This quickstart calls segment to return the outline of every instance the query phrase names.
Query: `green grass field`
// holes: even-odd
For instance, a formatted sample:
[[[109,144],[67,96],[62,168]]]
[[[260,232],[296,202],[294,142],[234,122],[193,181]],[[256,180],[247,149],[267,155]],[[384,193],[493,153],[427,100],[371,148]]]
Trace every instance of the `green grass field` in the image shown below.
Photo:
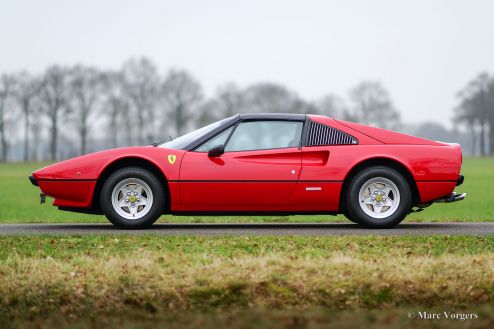
[[[103,216],[96,216],[63,212],[50,205],[50,198],[47,203],[39,206],[39,190],[30,184],[27,178],[33,171],[45,165],[37,163],[24,164],[20,163],[14,164],[0,164],[0,190],[3,194],[0,198],[0,221],[5,223],[24,222],[107,222]],[[435,204],[420,213],[413,214],[408,217],[407,221],[494,221],[494,213],[494,158],[466,158],[464,162],[462,172],[465,176],[465,183],[457,189],[468,194],[466,200],[452,204]],[[324,222],[347,221],[343,216],[321,216],[274,216],[252,217],[245,216],[233,217],[190,217],[164,216],[159,220],[163,222],[254,222],[258,221],[269,222]]]

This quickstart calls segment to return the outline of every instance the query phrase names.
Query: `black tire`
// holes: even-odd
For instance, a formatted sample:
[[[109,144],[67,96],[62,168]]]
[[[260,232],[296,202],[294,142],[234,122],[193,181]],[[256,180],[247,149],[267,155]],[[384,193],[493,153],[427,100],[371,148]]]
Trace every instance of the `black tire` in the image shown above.
[[[406,216],[410,212],[412,201],[412,193],[409,185],[406,179],[397,171],[391,168],[383,166],[372,166],[364,169],[354,176],[351,180],[346,191],[345,202],[345,208],[352,221],[369,228],[390,228],[399,224]],[[389,180],[396,185],[400,196],[398,205],[395,211],[385,218],[375,218],[370,216],[364,211],[360,205],[359,193],[364,184],[370,180],[377,177],[382,177]]]
[[[356,220],[357,219],[352,218],[348,212],[349,211],[344,211],[342,214],[350,221],[356,224],[360,224],[361,223]]]
[[[100,203],[102,211],[110,222],[116,226],[123,229],[142,229],[150,226],[164,213],[166,196],[165,188],[157,177],[151,172],[140,167],[126,167],[118,170],[109,176],[103,185],[100,196]],[[128,219],[119,215],[112,205],[112,193],[117,184],[128,178],[138,179],[144,181],[151,189],[153,200],[152,204],[149,210],[145,215],[138,219]]]

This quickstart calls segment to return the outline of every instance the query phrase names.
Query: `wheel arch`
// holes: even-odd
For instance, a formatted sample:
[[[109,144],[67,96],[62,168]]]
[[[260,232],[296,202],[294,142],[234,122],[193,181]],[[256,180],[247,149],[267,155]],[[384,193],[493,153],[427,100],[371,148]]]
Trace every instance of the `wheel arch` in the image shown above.
[[[412,205],[420,204],[420,194],[417,185],[409,168],[401,162],[395,159],[390,158],[386,157],[375,157],[373,158],[366,159],[354,165],[344,178],[342,188],[340,194],[339,206],[340,212],[345,211],[345,207],[344,198],[349,183],[353,177],[366,168],[374,166],[382,166],[389,167],[397,171],[404,176],[412,191]]]
[[[161,169],[154,163],[150,160],[134,156],[130,156],[117,159],[106,165],[99,175],[96,184],[93,195],[92,204],[92,209],[101,213],[100,198],[100,192],[105,182],[111,174],[122,168],[129,167],[139,167],[151,171],[160,181],[166,189],[166,202],[165,209],[170,210],[171,197],[167,178]]]

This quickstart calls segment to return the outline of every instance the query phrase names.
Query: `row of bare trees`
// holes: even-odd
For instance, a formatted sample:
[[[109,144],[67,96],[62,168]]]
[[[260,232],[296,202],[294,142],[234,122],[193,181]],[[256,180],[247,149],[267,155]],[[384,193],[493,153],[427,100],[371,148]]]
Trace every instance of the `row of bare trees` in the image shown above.
[[[455,109],[455,118],[456,122],[465,124],[470,129],[470,133],[472,137],[472,146],[473,150],[479,149],[482,156],[490,155],[494,155],[494,77],[485,72],[480,74],[466,85],[458,94],[459,104]]]
[[[54,65],[49,67],[41,74],[36,75],[25,72],[0,75],[0,161],[7,161],[13,144],[18,152],[21,146],[23,161],[46,159],[57,160],[58,158],[87,153],[96,149],[126,145],[142,145],[182,134],[190,130],[236,113],[261,112],[315,113],[335,116],[386,128],[397,128],[400,124],[399,113],[394,107],[386,90],[377,82],[370,81],[362,82],[349,92],[350,101],[348,105],[340,98],[331,94],[314,101],[306,101],[282,85],[271,83],[260,83],[241,88],[231,82],[220,87],[213,97],[205,98],[201,85],[188,71],[171,69],[163,77],[154,63],[146,58],[127,60],[119,70],[101,70],[91,66],[79,65],[70,67]],[[61,154],[61,148],[67,151]]]

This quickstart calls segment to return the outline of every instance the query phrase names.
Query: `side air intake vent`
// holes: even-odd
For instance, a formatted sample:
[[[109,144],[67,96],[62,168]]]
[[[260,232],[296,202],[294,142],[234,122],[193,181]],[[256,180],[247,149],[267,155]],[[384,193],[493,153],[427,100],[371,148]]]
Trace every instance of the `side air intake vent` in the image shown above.
[[[317,123],[309,121],[307,142],[307,146],[337,145],[341,145],[358,144],[357,139],[347,134],[335,129],[322,124]]]

